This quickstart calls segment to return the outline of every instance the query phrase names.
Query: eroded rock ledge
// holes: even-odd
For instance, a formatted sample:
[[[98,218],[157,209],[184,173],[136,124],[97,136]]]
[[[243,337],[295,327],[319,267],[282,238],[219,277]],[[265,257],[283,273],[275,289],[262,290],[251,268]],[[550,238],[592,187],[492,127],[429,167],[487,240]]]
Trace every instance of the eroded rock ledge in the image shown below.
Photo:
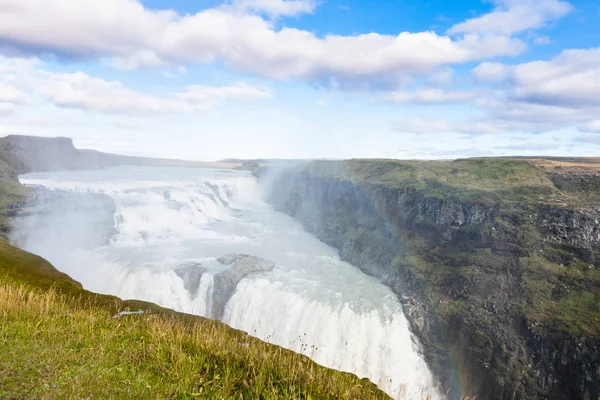
[[[210,300],[211,318],[222,319],[225,309],[227,303],[234,293],[236,288],[240,281],[253,272],[271,271],[275,266],[273,262],[259,257],[243,254],[226,254],[216,260],[222,264],[232,266],[230,268],[218,273],[213,276],[213,283],[212,298],[206,300]],[[176,274],[183,280],[185,289],[189,291],[192,296],[197,296],[202,276],[207,270],[200,264],[194,263],[185,265],[175,269]]]

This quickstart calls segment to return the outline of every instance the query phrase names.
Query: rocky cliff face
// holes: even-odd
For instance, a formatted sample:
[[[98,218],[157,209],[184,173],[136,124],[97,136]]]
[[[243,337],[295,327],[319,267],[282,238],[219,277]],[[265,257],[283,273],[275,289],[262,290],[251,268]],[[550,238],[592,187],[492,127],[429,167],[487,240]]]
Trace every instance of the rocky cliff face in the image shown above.
[[[600,398],[600,312],[600,259],[599,232],[600,208],[575,208],[526,202],[520,204],[470,200],[451,195],[432,195],[426,187],[395,187],[368,180],[361,184],[334,176],[311,173],[310,168],[289,169],[272,179],[260,173],[261,182],[273,179],[268,199],[276,208],[294,217],[323,241],[339,249],[341,257],[381,280],[395,291],[403,303],[414,332],[422,342],[429,365],[454,399],[464,395],[477,395],[479,399],[583,399],[596,400]]]

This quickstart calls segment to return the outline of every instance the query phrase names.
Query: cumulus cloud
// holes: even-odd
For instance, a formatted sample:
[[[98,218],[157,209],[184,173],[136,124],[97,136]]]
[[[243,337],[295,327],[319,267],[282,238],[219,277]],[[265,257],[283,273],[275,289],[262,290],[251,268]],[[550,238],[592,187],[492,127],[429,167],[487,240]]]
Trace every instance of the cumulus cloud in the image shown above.
[[[0,81],[0,103],[4,114],[14,111],[16,104],[27,103],[43,104],[48,103],[61,107],[110,114],[160,114],[180,112],[206,111],[224,102],[232,100],[257,100],[271,97],[270,90],[241,82],[223,86],[213,86],[191,85],[180,91],[173,90],[163,95],[149,95],[131,89],[119,81],[109,81],[80,72],[70,73],[60,73],[47,71],[41,68],[37,60],[20,60],[0,57],[0,77],[7,82]]]
[[[191,15],[180,15],[173,11],[159,11],[146,9],[138,0],[89,0],[84,2],[65,0],[0,0],[0,42],[17,49],[34,53],[52,53],[74,57],[109,59],[114,66],[127,69],[184,64],[188,62],[204,63],[223,62],[233,69],[278,79],[298,79],[328,84],[360,83],[386,85],[396,85],[408,76],[424,76],[441,67],[500,56],[513,56],[522,52],[526,46],[522,41],[507,36],[468,34],[456,39],[430,32],[404,32],[397,35],[386,35],[374,33],[349,36],[331,35],[319,37],[308,31],[285,27],[277,29],[271,21],[262,18],[260,14],[233,12],[230,7],[207,9]],[[240,0],[233,3],[250,9],[289,14],[311,9],[312,1],[252,0]]]
[[[168,99],[157,98],[139,93],[127,88],[121,82],[111,82],[98,78],[93,77],[81,72],[68,74],[49,73],[46,79],[37,90],[57,106],[106,113],[129,113],[133,114],[150,113],[160,113],[182,111],[191,111],[192,107],[188,104]]]
[[[586,124],[582,127],[582,130],[586,132],[596,133],[600,133],[600,120],[593,120]],[[597,143],[600,143],[600,139],[596,137]]]
[[[5,103],[20,103],[25,102],[28,97],[26,93],[22,91],[11,85],[0,82],[0,102]]]
[[[435,119],[420,117],[412,117],[407,119],[393,122],[391,127],[395,130],[404,133],[426,134],[437,133],[445,133],[453,131],[453,126],[449,123],[445,121]]]
[[[495,82],[496,86],[484,96],[473,98],[473,104],[488,112],[488,121],[496,126],[502,127],[506,131],[519,131],[538,132],[576,126],[581,130],[592,132],[598,127],[595,122],[600,114],[600,48],[566,50],[548,61],[536,61],[509,66],[498,63],[483,63],[471,71],[477,82]]]
[[[508,71],[508,67],[500,63],[486,62],[476,67],[472,72],[475,78],[479,82],[487,82],[500,81],[504,79],[507,75]]]
[[[600,48],[593,49],[578,49],[566,50],[551,60],[547,61],[537,61],[509,66],[497,63],[484,63],[473,69],[473,74],[478,81],[494,81],[504,83],[510,99],[517,101],[549,107],[553,106],[574,109],[600,106]]]
[[[534,103],[570,107],[600,106],[600,48],[598,49],[574,50],[566,50],[550,61],[537,61],[518,65],[512,68],[510,74],[510,83],[513,88],[513,96],[517,99]]]
[[[383,97],[385,100],[398,103],[434,104],[463,102],[468,101],[475,98],[479,93],[472,91],[459,90],[453,91],[449,91],[433,88],[424,88],[411,92],[401,91],[392,93]]]
[[[391,122],[392,129],[403,133],[424,134],[457,133],[471,135],[480,135],[501,133],[519,131],[517,124],[486,118],[460,120],[456,121],[450,121],[434,118],[416,117],[412,117],[404,120]]]
[[[475,18],[470,19],[455,25],[449,29],[448,33],[453,34],[470,33],[510,35],[527,30],[544,26],[546,23],[563,17],[571,11],[572,7],[569,3],[558,0],[495,0],[496,7],[492,12]]]
[[[297,16],[306,13],[311,13],[316,9],[316,4],[314,0],[233,0],[231,3],[231,7],[242,12],[255,12],[268,14],[270,16]]]
[[[15,110],[15,108],[14,104],[2,102],[0,102],[0,115],[7,115],[12,114]]]
[[[135,0],[104,0],[80,1],[58,0],[1,0],[0,5],[0,37],[5,44],[31,51],[53,52],[75,56],[86,56],[93,57],[107,55],[131,56],[137,51],[147,49],[146,45],[159,39],[159,35],[169,23],[173,22],[179,17],[174,11],[150,11],[145,9],[141,3]]]
[[[54,104],[58,106],[105,113],[122,114],[146,114],[197,111],[209,110],[218,104],[230,100],[241,100],[262,99],[270,97],[270,92],[244,83],[220,87],[198,86],[189,86],[184,92],[168,94],[164,97],[151,96],[137,92],[126,87],[121,82],[113,82],[90,76],[81,72],[70,74],[46,73],[47,77],[38,88],[38,92],[45,95]]]
[[[450,84],[453,80],[454,76],[454,72],[451,68],[445,67],[431,73],[428,78],[429,83],[436,86],[440,86]]]
[[[116,57],[107,61],[107,63],[117,69],[127,70],[144,69],[148,69],[166,66],[168,65],[168,63],[160,59],[158,55],[150,50],[139,50],[130,56],[124,57]]]
[[[185,92],[177,93],[172,96],[175,99],[184,103],[204,109],[211,108],[222,102],[229,100],[245,100],[266,99],[271,97],[271,93],[267,90],[249,85],[245,83],[239,83],[229,86],[219,87],[196,85],[188,86]]]

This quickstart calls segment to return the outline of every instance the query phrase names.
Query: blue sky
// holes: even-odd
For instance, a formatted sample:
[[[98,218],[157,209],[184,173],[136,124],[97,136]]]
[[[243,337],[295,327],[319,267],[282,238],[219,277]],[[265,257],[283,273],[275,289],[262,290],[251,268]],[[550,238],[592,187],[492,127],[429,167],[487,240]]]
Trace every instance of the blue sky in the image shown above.
[[[398,1],[288,0],[84,0],[0,0],[0,135],[13,133],[73,137],[77,146],[125,154],[211,160],[229,157],[349,158],[354,157],[411,158],[450,158],[474,156],[530,155],[600,156],[600,5],[597,1],[533,0]]]

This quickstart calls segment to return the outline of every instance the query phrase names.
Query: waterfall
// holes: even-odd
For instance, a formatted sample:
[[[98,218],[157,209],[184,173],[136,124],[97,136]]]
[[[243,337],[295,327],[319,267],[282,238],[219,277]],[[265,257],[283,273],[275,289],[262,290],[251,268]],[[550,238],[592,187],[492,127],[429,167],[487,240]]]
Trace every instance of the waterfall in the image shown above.
[[[89,238],[94,224],[89,223],[104,206],[77,208],[69,195],[54,197],[53,212],[24,214],[16,222],[14,240],[18,246],[47,258],[58,268],[80,282],[89,290],[153,302],[179,311],[214,318],[214,301],[224,301],[215,277],[233,268],[220,257],[228,253],[250,254],[270,265],[268,269],[249,270],[235,276],[234,289],[227,296],[222,320],[229,325],[264,340],[309,356],[319,364],[368,378],[395,398],[421,399],[426,394],[439,398],[433,378],[422,357],[397,298],[389,289],[351,265],[341,261],[334,250],[319,241],[290,218],[273,210],[260,200],[255,179],[245,172],[175,168],[121,167],[100,171],[85,171],[29,174],[21,177],[22,183],[41,186],[64,193],[99,193],[113,202],[110,212],[114,214],[113,232],[103,245],[85,246],[76,238]]]

